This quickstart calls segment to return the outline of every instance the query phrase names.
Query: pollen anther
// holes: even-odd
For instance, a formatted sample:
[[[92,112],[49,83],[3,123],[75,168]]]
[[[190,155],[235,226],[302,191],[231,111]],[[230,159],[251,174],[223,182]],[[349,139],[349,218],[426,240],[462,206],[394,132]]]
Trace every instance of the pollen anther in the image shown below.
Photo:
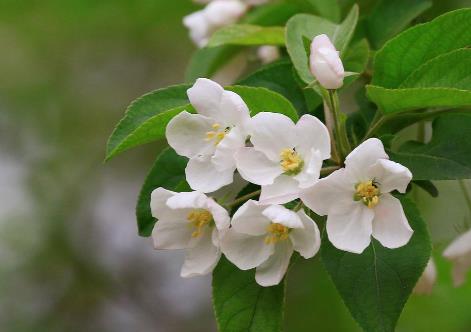
[[[284,241],[284,240],[288,239],[290,229],[287,227],[279,223],[271,223],[271,224],[267,226],[267,230],[268,234],[265,238],[265,244],[275,244],[280,241]]]
[[[229,131],[230,131],[230,127],[223,128],[221,131],[221,125],[218,123],[214,123],[212,126],[213,130],[211,131],[206,132],[206,140],[209,141],[214,141],[214,145],[218,145],[224,138]]]
[[[202,233],[205,226],[210,226],[213,221],[213,217],[211,213],[209,211],[202,209],[194,209],[187,215],[187,219],[190,223],[190,226],[195,228],[195,231],[193,231],[192,236],[193,238],[199,237]]]
[[[378,183],[373,180],[368,180],[370,181],[360,182],[355,187],[354,201],[360,201],[369,208],[374,208],[378,204],[380,200],[379,198],[381,194],[380,190],[378,186]]]
[[[296,175],[300,173],[304,165],[304,161],[296,150],[291,148],[284,148],[280,153],[280,164],[285,174],[290,175]]]

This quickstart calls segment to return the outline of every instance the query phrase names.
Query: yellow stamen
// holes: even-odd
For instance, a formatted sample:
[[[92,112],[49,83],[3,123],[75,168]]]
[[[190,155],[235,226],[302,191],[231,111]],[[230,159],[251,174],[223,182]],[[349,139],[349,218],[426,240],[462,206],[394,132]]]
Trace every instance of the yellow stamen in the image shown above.
[[[218,145],[224,138],[226,134],[230,131],[230,130],[229,126],[221,130],[221,125],[218,123],[214,123],[212,126],[213,130],[206,133],[206,140],[209,141],[213,141],[214,139],[214,145]]]
[[[205,226],[209,225],[213,222],[213,218],[212,214],[208,211],[203,209],[194,209],[187,216],[187,220],[190,222],[190,226],[196,228],[192,235],[193,238],[199,237],[202,233],[204,229]]]
[[[362,201],[364,205],[371,209],[375,207],[379,202],[379,198],[381,194],[377,183],[373,180],[368,180],[370,181],[361,182],[356,185],[355,188],[354,201]]]
[[[269,233],[265,238],[265,244],[275,244],[280,241],[284,241],[284,240],[288,239],[289,233],[289,228],[279,223],[271,223],[267,228],[267,232]]]
[[[286,148],[281,151],[280,156],[280,164],[284,172],[288,175],[297,175],[302,169],[304,165],[304,162],[301,157],[294,149],[290,148]]]

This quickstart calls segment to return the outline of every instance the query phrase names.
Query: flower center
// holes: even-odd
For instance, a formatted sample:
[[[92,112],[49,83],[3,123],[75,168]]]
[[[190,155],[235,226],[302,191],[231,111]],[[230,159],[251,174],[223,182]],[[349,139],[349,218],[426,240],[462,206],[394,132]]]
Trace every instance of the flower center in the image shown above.
[[[228,127],[222,128],[220,124],[215,122],[212,126],[213,130],[206,133],[206,140],[209,141],[213,141],[216,146],[223,140],[226,135],[230,130],[230,128]]]
[[[374,208],[379,202],[379,198],[381,194],[379,187],[377,182],[373,179],[365,182],[361,182],[355,185],[355,189],[354,200],[357,201],[362,201],[364,205],[365,205],[369,208]]]
[[[195,238],[201,235],[203,231],[205,226],[211,226],[212,222],[213,222],[213,218],[212,214],[208,211],[203,209],[194,209],[187,215],[187,219],[190,223],[190,226],[195,228],[191,236]]]
[[[280,241],[284,241],[284,240],[288,239],[290,229],[287,227],[279,223],[271,223],[268,227],[267,225],[267,230],[268,234],[265,238],[265,244],[275,244]]]
[[[281,151],[280,156],[280,164],[285,174],[290,175],[296,175],[300,173],[304,165],[304,161],[296,150],[292,148],[286,148]]]

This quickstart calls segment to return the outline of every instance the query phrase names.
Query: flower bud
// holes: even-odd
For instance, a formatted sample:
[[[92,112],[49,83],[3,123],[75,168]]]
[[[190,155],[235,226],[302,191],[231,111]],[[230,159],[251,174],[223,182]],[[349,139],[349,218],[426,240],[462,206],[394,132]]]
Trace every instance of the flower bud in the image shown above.
[[[259,47],[257,51],[257,55],[260,60],[263,64],[267,64],[275,61],[279,59],[280,57],[280,52],[277,46],[265,45],[260,47]]]
[[[310,66],[311,73],[315,76],[320,85],[327,89],[339,89],[343,84],[343,80],[345,76],[344,68],[338,52],[335,47],[331,42],[328,36],[324,34],[315,37],[311,43]]]

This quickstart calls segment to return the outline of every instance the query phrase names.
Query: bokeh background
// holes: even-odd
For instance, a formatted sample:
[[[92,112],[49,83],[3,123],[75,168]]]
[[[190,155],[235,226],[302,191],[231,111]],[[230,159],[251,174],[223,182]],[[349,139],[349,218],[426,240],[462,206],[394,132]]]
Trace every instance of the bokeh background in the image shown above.
[[[10,332],[101,331],[107,332],[136,331],[192,332],[216,330],[210,300],[210,278],[180,279],[181,252],[154,252],[149,239],[137,237],[134,214],[135,201],[142,182],[161,146],[157,143],[138,148],[103,164],[105,142],[131,100],[148,91],[183,81],[185,68],[193,48],[181,23],[182,17],[198,8],[188,0],[0,0],[0,331]],[[419,190],[415,192],[422,214],[429,224],[435,245],[434,253],[439,269],[439,280],[431,296],[412,296],[399,322],[398,331],[471,332],[471,279],[461,288],[452,288],[449,263],[439,257],[448,242],[471,223],[471,211],[463,197],[462,187],[454,182],[439,182],[440,199],[432,199]],[[286,319],[286,332],[321,331],[360,331],[351,318],[318,259],[297,263],[290,273]],[[446,10],[471,5],[469,0],[448,1],[436,0],[436,5],[421,19],[430,19]]]

